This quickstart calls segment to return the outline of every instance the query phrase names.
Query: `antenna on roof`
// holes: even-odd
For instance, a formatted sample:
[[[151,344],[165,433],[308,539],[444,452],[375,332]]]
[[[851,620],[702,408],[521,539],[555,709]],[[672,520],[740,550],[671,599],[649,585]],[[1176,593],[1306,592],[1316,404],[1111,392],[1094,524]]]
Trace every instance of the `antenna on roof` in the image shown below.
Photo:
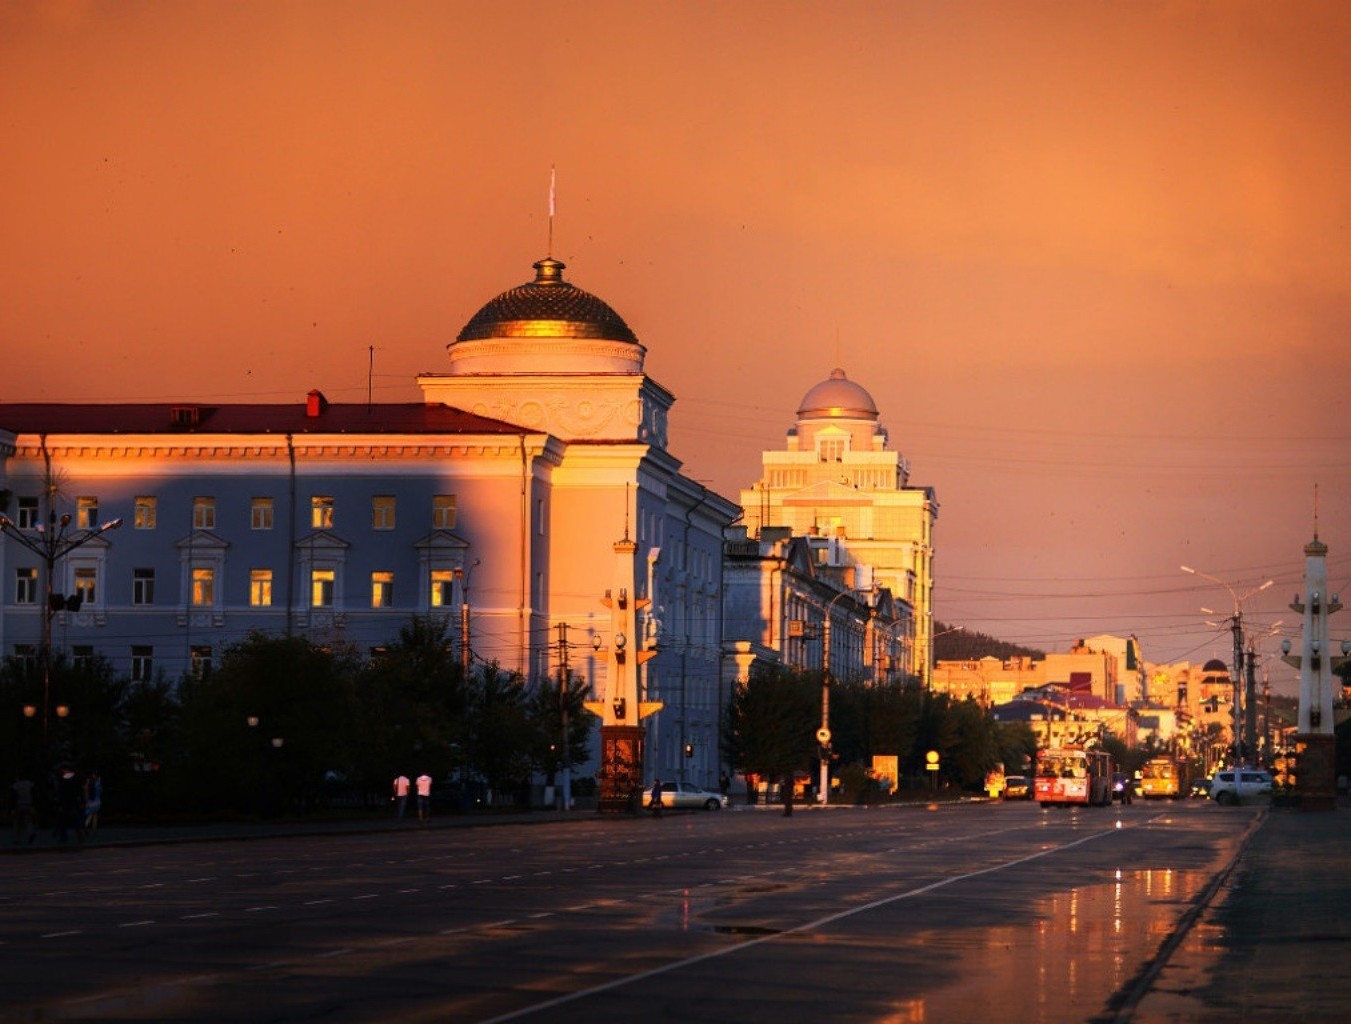
[[[1318,519],[1319,515],[1318,498],[1318,483],[1314,483],[1314,540],[1318,540]]]
[[[374,345],[368,346],[368,403],[368,415],[372,409],[373,366],[374,352]]]

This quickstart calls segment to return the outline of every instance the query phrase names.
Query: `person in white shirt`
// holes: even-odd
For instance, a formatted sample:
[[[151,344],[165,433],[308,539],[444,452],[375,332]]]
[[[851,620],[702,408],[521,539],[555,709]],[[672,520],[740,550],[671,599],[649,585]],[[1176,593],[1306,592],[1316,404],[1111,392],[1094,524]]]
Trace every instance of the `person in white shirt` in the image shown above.
[[[392,798],[396,804],[396,818],[401,821],[404,817],[410,787],[410,781],[406,775],[400,774],[393,780]]]
[[[416,781],[417,808],[419,821],[424,824],[428,822],[430,814],[430,801],[432,782],[431,777],[425,773],[418,776]]]

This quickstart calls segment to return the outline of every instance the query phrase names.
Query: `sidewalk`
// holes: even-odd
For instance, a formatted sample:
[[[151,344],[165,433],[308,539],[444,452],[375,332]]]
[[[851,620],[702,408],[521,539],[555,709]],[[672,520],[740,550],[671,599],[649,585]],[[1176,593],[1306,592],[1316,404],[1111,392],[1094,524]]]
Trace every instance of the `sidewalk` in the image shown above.
[[[1151,984],[1148,993],[1131,1012],[1126,1010],[1118,1020],[1143,1024],[1272,1024],[1295,1021],[1305,1024],[1330,1024],[1351,1019],[1351,834],[1351,804],[1342,797],[1335,810],[1319,812],[1277,807],[1259,812],[1262,817],[1244,845],[1224,883]]]

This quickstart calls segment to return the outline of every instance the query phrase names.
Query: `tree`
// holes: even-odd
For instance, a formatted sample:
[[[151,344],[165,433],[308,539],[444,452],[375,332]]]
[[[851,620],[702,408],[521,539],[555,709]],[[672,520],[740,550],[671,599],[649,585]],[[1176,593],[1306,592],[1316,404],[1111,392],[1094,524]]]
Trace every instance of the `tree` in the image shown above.
[[[449,632],[449,622],[445,618],[414,616],[400,631],[397,640],[362,669],[356,681],[356,699],[359,710],[351,768],[356,781],[369,795],[384,794],[395,774],[417,775],[423,772],[440,779],[462,767],[470,693]]]
[[[775,666],[752,672],[748,682],[734,688],[727,707],[722,749],[723,759],[740,772],[768,780],[804,768],[816,750],[815,732],[820,722],[820,676],[792,673]]]
[[[532,741],[528,720],[526,687],[519,674],[503,671],[497,662],[493,662],[481,667],[473,677],[470,690],[466,751],[468,766],[481,777],[493,794],[508,791],[529,778]]]
[[[257,632],[226,650],[219,669],[200,678],[185,680],[179,692],[183,707],[184,742],[190,752],[189,770],[199,808],[240,810],[269,814],[308,809],[319,790],[326,772],[346,765],[352,746],[351,725],[357,715],[354,688],[357,663],[352,651],[321,648],[300,637],[276,637]]]
[[[588,763],[590,756],[590,744],[595,716],[583,706],[590,697],[590,686],[573,673],[567,688],[567,743],[564,751],[562,711],[564,702],[559,681],[543,678],[532,689],[526,702],[526,714],[531,742],[530,759],[535,768],[546,775],[551,786],[562,767]]]

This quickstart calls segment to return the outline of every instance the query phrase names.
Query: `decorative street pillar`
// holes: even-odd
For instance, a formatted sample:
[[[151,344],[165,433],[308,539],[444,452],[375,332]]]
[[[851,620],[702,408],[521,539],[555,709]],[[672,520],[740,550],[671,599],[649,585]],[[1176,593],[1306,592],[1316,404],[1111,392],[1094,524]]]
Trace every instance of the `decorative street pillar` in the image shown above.
[[[1296,791],[1301,808],[1309,810],[1332,810],[1335,804],[1336,746],[1333,715],[1333,668],[1344,663],[1349,643],[1342,642],[1342,657],[1333,657],[1329,646],[1328,616],[1342,607],[1337,594],[1328,596],[1326,566],[1327,545],[1318,540],[1316,528],[1314,538],[1306,547],[1305,597],[1296,596],[1290,608],[1303,616],[1303,634],[1300,655],[1290,655],[1291,642],[1287,639],[1283,643],[1284,661],[1299,669],[1300,681],[1297,736]]]
[[[640,721],[663,708],[662,702],[644,700],[643,665],[657,653],[654,635],[644,641],[637,613],[650,605],[650,597],[637,597],[636,543],[627,537],[614,544],[615,557],[613,584],[600,602],[611,610],[609,645],[596,636],[596,653],[606,655],[606,699],[585,702],[585,707],[602,719],[598,812],[605,814],[626,813],[640,809],[643,778],[645,729]]]

